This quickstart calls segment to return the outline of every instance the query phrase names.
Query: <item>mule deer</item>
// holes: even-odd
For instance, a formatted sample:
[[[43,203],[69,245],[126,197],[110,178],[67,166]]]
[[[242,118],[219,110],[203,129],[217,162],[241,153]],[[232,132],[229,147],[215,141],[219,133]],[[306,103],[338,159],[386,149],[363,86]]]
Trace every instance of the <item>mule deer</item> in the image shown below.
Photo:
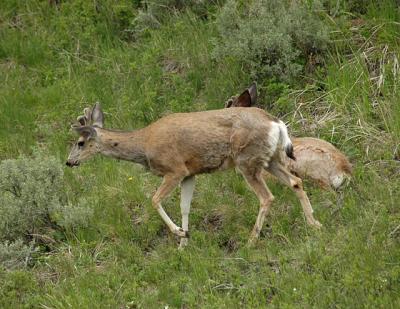
[[[292,139],[296,161],[284,157],[283,162],[286,168],[292,173],[302,178],[309,178],[323,188],[326,189],[330,188],[337,189],[342,185],[345,179],[351,177],[352,167],[346,156],[330,143],[320,139],[308,137],[298,138],[292,137]],[[225,108],[234,107],[248,107],[256,105],[257,95],[257,91],[256,84],[254,83],[243,92],[248,94],[229,98],[225,104]]]
[[[240,108],[188,113],[179,113],[166,116],[144,128],[129,132],[103,129],[104,116],[97,102],[93,109],[85,108],[83,116],[78,117],[79,125],[71,126],[79,135],[79,139],[73,147],[66,162],[68,166],[75,166],[97,153],[111,157],[130,161],[141,164],[157,175],[163,177],[162,183],[152,198],[152,204],[172,232],[181,237],[180,249],[187,245],[190,206],[195,184],[195,175],[235,167],[240,171],[259,199],[260,209],[249,242],[254,242],[258,237],[266,215],[274,198],[265,184],[261,174],[264,168],[293,189],[299,198],[308,223],[314,227],[322,226],[313,216],[313,211],[307,196],[303,190],[301,180],[288,172],[284,166],[283,154],[294,159],[292,152],[293,148],[284,123],[258,108]],[[181,200],[182,228],[178,227],[170,218],[164,210],[161,203],[175,187],[181,184]]]

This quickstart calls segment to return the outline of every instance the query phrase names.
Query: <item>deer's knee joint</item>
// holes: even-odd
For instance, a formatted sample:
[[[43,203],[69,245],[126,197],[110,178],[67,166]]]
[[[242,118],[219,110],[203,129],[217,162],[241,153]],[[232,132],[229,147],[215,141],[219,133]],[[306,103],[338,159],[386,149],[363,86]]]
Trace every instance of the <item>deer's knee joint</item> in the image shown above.
[[[266,208],[268,209],[270,204],[275,200],[275,197],[271,194],[270,196],[262,201],[261,206],[262,208]]]
[[[303,188],[302,180],[301,179],[296,177],[292,182],[291,184],[293,189],[296,190],[302,190]]]
[[[269,208],[268,206],[263,206],[262,208],[261,206],[260,213],[262,216],[266,216],[268,214]]]
[[[160,199],[156,197],[153,197],[152,200],[152,206],[156,209],[158,209],[160,205]]]

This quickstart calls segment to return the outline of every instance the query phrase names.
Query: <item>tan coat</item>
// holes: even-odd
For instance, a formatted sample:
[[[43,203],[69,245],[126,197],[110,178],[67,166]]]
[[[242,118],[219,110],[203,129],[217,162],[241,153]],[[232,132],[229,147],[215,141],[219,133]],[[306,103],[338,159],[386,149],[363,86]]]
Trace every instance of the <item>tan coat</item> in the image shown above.
[[[188,235],[188,219],[193,192],[195,175],[235,167],[240,171],[260,201],[260,209],[249,242],[254,242],[258,237],[273,197],[264,182],[262,173],[265,169],[291,188],[298,196],[309,224],[318,228],[322,225],[313,217],[311,206],[306,194],[303,190],[301,180],[289,173],[285,166],[284,156],[293,157],[293,148],[285,124],[259,108],[244,108],[226,109],[191,113],[171,114],[139,130],[128,132],[103,129],[104,116],[98,103],[91,109],[85,109],[85,115],[78,117],[79,125],[72,128],[79,133],[79,139],[72,149],[67,161],[67,166],[74,166],[98,153],[115,158],[131,161],[141,164],[155,174],[163,177],[163,181],[152,199],[152,204],[172,232],[181,237],[180,247],[186,246]],[[182,227],[178,227],[170,218],[164,210],[161,203],[175,187],[181,184],[181,199]]]

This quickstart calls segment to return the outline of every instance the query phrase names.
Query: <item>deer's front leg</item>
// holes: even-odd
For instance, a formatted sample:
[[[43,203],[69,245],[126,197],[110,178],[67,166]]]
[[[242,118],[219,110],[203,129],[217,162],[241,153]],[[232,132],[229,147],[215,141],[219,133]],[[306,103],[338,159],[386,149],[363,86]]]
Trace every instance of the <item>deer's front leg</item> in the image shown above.
[[[195,176],[191,176],[186,178],[181,182],[181,203],[180,205],[182,217],[182,227],[185,233],[186,233],[185,237],[182,237],[180,241],[179,249],[182,249],[187,245],[188,241],[188,235],[189,227],[188,229],[189,221],[189,217],[191,202],[193,195],[195,183]]]
[[[165,175],[161,185],[156,192],[152,199],[153,206],[167,225],[171,231],[173,233],[178,236],[183,237],[187,236],[186,232],[175,224],[166,213],[161,205],[162,200],[164,200],[173,189],[180,183],[183,178],[176,175]]]

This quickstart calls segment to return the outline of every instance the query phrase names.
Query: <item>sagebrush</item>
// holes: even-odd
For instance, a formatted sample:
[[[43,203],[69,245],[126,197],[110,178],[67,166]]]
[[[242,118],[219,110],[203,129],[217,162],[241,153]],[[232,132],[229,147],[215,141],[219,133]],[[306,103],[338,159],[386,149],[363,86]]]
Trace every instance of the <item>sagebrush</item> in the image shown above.
[[[281,81],[290,82],[302,72],[305,64],[311,56],[322,53],[326,50],[329,40],[328,29],[317,12],[323,7],[319,1],[304,2],[300,1],[260,0],[253,1],[248,4],[243,4],[239,1],[231,0],[226,3],[217,19],[217,25],[221,39],[216,41],[216,46],[213,53],[217,59],[223,57],[234,57],[243,63],[253,78],[261,80],[265,78],[274,78]]]
[[[8,241],[0,242],[0,268],[2,267],[9,270],[14,269],[18,269],[26,267],[29,265],[32,257],[32,254],[36,251],[35,244],[33,241],[29,244],[25,244],[23,240],[19,239],[13,242]]]
[[[31,250],[27,245],[33,240],[51,239],[60,232],[87,225],[92,214],[92,209],[89,203],[83,199],[73,202],[69,199],[67,194],[68,190],[63,179],[63,167],[54,157],[37,154],[33,157],[22,157],[15,159],[3,160],[0,164],[0,253],[0,259],[3,265],[7,265],[6,258],[20,260],[19,256],[14,256],[10,253],[19,251],[24,256],[28,257]],[[20,262],[14,262],[11,264],[20,264]]]

